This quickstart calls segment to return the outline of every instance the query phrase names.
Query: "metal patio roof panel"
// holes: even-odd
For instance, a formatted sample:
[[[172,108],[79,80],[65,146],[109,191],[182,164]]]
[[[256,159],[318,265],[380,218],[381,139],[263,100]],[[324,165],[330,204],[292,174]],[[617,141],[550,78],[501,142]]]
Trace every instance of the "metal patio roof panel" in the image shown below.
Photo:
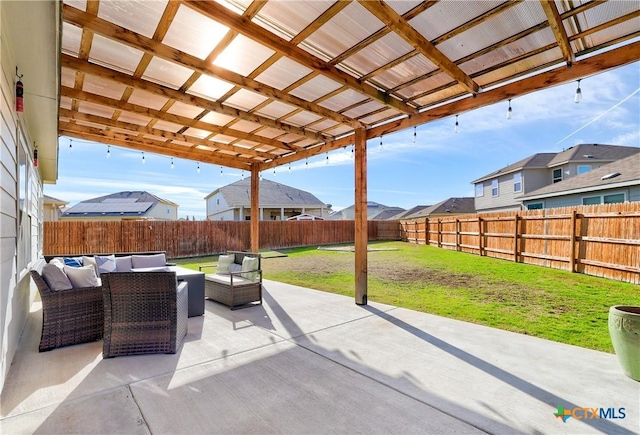
[[[186,92],[195,95],[215,101],[235,87],[231,84],[222,80],[206,75],[201,75],[191,86]]]
[[[380,84],[386,88],[390,89],[398,87],[405,83],[429,73],[437,69],[436,65],[424,56],[419,54],[379,74],[377,74],[373,77],[373,81]]]
[[[228,32],[228,27],[217,22],[184,5],[180,5],[162,41],[164,44],[204,60],[213,50]]]
[[[311,51],[312,54],[331,59],[336,57],[351,47],[376,31],[384,27],[383,23],[367,11],[358,2],[352,2],[343,10],[306,39],[301,46],[306,50]]]
[[[90,61],[99,65],[129,74],[133,74],[141,60],[144,53],[142,51],[120,43],[99,35],[94,34],[92,40],[89,58]],[[63,32],[63,42],[65,37]]]
[[[306,2],[305,7],[300,7],[299,3],[294,1],[266,2],[257,15],[253,20],[257,24],[275,33],[286,40],[290,40],[292,36],[298,34],[317,18],[325,12],[336,1],[332,0],[315,0],[311,2]]]
[[[346,65],[351,69],[359,72],[364,76],[379,68],[414,50],[412,46],[395,33],[389,32],[381,38],[358,51],[343,61],[342,64]]]
[[[266,70],[260,73],[255,79],[260,82],[281,90],[286,88],[298,81],[312,72],[310,68],[304,66],[299,63],[287,58],[282,57]]]
[[[98,17],[116,24],[124,28],[145,36],[151,38],[154,34],[167,3],[167,0],[155,0],[151,1],[147,0],[113,0],[105,2],[101,2],[98,11]],[[140,17],[146,18],[142,21]]]

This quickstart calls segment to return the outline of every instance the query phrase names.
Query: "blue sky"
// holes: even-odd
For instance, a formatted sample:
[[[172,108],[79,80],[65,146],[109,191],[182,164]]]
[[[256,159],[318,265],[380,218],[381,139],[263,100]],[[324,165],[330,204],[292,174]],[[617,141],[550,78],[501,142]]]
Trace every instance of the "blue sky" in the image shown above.
[[[640,62],[581,80],[583,100],[579,105],[573,102],[577,81],[512,99],[513,117],[506,120],[508,102],[503,102],[459,115],[460,133],[454,133],[454,117],[419,126],[415,144],[412,129],[383,137],[382,148],[378,138],[368,141],[368,199],[385,205],[409,208],[418,205],[430,205],[451,197],[473,196],[472,181],[537,152],[557,152],[580,143],[613,144],[640,147]],[[107,145],[73,139],[71,154],[69,150],[70,139],[62,136],[59,140],[59,175],[56,185],[45,184],[44,193],[67,202],[72,206],[83,200],[127,190],[142,190],[179,204],[179,218],[190,216],[202,221],[206,216],[204,197],[216,189],[241,179],[239,170],[201,163],[197,174],[197,162],[174,158],[174,170],[170,168],[170,157],[145,153],[145,165],[140,152],[112,146],[107,160]],[[354,204],[355,179],[350,148],[331,152],[327,163],[326,155],[296,162],[290,168],[282,167],[263,173],[265,178],[310,192],[336,210]]]

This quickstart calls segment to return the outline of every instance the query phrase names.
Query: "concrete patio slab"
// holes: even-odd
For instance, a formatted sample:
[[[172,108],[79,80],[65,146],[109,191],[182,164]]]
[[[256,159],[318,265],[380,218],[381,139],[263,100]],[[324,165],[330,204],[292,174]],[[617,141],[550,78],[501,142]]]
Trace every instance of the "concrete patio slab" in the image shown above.
[[[491,433],[623,433],[640,433],[640,383],[625,377],[613,355],[380,304],[357,306],[351,298],[265,280],[264,305],[234,311],[208,300],[204,317],[189,318],[189,334],[180,352],[174,355],[152,355],[101,359],[102,342],[90,343],[38,353],[42,312],[35,303],[0,399],[0,430],[1,434],[25,433],[324,433],[473,433],[479,430]],[[588,418],[578,408],[614,409],[602,418]],[[113,420],[101,416],[85,421],[92,409],[109,410]],[[559,406],[575,412],[566,422],[554,416]],[[114,419],[122,423],[113,428]]]

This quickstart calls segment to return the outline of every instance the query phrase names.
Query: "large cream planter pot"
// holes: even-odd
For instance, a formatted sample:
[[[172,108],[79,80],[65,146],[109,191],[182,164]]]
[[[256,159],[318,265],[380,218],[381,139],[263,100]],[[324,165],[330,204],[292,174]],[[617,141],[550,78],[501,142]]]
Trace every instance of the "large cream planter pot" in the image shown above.
[[[640,381],[640,306],[629,306],[620,305],[610,307],[608,321],[609,330],[613,346],[616,354],[625,374],[636,381]]]

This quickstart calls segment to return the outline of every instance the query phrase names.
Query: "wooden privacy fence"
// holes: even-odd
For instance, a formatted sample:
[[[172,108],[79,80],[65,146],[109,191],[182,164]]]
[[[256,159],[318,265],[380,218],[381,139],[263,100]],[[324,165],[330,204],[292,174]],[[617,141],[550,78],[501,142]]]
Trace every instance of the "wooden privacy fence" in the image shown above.
[[[166,251],[169,258],[176,258],[216,254],[231,250],[248,250],[250,246],[250,221],[217,221],[61,221],[44,223],[43,240],[43,255],[127,252]],[[267,249],[353,242],[355,232],[354,221],[260,221],[260,249]],[[400,229],[397,221],[370,221],[368,227],[368,240],[400,240]]]
[[[470,215],[400,221],[402,240],[486,256],[555,268],[634,283],[640,283],[640,202],[614,204]]]

